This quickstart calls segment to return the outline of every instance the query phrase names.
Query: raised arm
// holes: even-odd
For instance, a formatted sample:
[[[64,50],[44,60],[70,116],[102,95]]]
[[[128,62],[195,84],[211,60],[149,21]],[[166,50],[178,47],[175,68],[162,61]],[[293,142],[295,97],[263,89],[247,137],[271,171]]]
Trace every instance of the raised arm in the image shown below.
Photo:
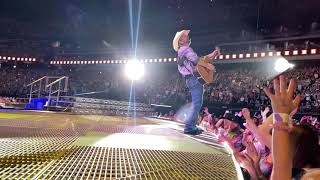
[[[301,100],[301,96],[298,96],[293,100],[294,91],[295,87],[295,81],[291,80],[287,90],[286,81],[284,76],[280,76],[280,82],[277,78],[274,82],[274,88],[275,94],[271,93],[270,89],[266,88],[264,90],[268,96],[271,100],[272,108],[274,112],[273,123],[275,125],[288,126],[290,112],[291,112],[298,107]],[[273,165],[273,169],[271,177],[272,180],[291,180],[292,168],[292,163],[293,159],[290,147],[289,131],[282,129],[274,128],[272,136],[272,151]]]
[[[246,121],[246,122],[245,126],[253,133],[260,143],[261,143],[271,149],[271,141],[272,139],[270,134],[269,133],[270,126],[268,125],[271,119],[272,122],[272,117],[268,117],[269,120],[264,122],[264,124],[258,127],[251,118],[249,109],[245,108],[242,111],[243,114]]]

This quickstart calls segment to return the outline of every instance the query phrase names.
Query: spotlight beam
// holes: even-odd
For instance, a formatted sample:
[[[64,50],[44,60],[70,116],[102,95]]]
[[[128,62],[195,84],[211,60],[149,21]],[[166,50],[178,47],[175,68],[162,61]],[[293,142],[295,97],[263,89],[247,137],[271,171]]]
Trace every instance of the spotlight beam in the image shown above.
[[[134,37],[133,33],[134,35],[133,30],[133,11],[132,4],[132,0],[128,0],[129,6],[129,13],[130,27],[130,32],[131,40],[132,50],[134,47]]]
[[[132,0],[128,0],[129,8],[129,13],[130,27],[131,45],[132,49],[134,52],[134,58],[136,58],[137,53],[138,43],[140,27],[141,12],[142,4],[142,0],[139,0],[138,4],[136,5],[133,4]],[[134,8],[135,7],[137,7],[137,13],[135,13]],[[136,19],[134,14],[137,14]],[[134,33],[134,29],[135,27],[135,31]]]
[[[141,12],[142,0],[139,0],[138,12],[137,23],[136,33],[135,46],[135,57],[134,55],[135,59],[137,54],[138,42],[139,36],[140,26]]]

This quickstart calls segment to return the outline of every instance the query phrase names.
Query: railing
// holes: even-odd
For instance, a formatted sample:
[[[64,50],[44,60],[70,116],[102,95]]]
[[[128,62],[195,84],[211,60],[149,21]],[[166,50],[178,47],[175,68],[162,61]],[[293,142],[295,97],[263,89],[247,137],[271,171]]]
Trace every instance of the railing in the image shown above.
[[[67,92],[68,90],[68,85],[69,77],[64,76],[56,80],[45,86],[46,90],[48,90],[48,105],[49,107],[51,102],[52,96],[52,95],[56,94],[57,95],[53,98],[56,98],[56,102],[59,102],[59,97],[60,99],[61,92]],[[58,86],[57,89],[53,89],[56,84]],[[62,90],[61,87],[61,86],[63,86]]]
[[[31,103],[32,97],[34,95],[38,96],[38,99],[41,95],[41,92],[42,82],[45,78],[46,82],[48,82],[48,77],[46,76],[43,77],[38,79],[27,85],[27,87],[30,87],[29,99],[29,103]],[[33,87],[38,83],[39,83],[39,88],[35,90],[33,89],[37,87]]]
[[[61,92],[67,92],[68,81],[68,77],[64,76],[63,77],[59,76],[45,76],[38,79],[27,85],[27,87],[30,87],[29,98],[28,96],[29,102],[30,104],[32,100],[32,98],[41,98],[42,95],[44,97],[48,95],[49,97],[49,103],[52,94],[57,94],[57,98],[58,100]],[[58,89],[52,89],[54,85],[55,85],[58,84]],[[61,87],[62,81],[64,81],[64,87],[62,90]],[[41,94],[44,93],[46,94]]]

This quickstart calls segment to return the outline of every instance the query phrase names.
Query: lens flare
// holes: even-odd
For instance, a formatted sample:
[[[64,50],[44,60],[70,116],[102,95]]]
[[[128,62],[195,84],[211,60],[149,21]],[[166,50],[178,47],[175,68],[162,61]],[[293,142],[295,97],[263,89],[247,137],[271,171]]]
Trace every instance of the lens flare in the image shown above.
[[[278,72],[279,73],[281,73],[285,71],[290,68],[293,68],[294,66],[294,65],[290,63],[284,58],[281,58],[277,59],[274,66],[274,70]]]
[[[125,73],[128,78],[132,80],[138,80],[143,76],[145,71],[144,66],[145,65],[136,60],[132,60],[128,62],[125,66]]]

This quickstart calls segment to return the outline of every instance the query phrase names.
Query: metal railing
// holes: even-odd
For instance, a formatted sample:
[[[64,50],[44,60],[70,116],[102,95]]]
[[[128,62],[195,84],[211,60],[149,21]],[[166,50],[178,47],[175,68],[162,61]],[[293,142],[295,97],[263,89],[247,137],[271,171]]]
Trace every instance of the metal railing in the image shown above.
[[[41,89],[44,79],[47,83],[48,81],[48,77],[46,76],[43,77],[38,79],[27,85],[27,87],[30,87],[29,99],[29,103],[31,103],[32,98],[34,95],[38,97],[38,99],[41,95]],[[39,83],[38,89],[35,88],[37,88],[36,84],[37,84]]]
[[[28,95],[29,103],[31,103],[33,97],[34,98],[41,98],[42,96],[44,97],[48,95],[48,100],[50,104],[50,101],[51,95],[56,94],[57,94],[57,99],[59,99],[60,93],[63,92],[67,92],[68,90],[68,80],[69,78],[65,76],[61,77],[62,76],[44,76],[40,78],[27,85],[27,87],[30,87],[30,91]],[[54,87],[56,84],[58,88],[57,89],[53,89],[53,85]],[[62,83],[63,83],[64,87],[62,90],[61,87]]]
[[[48,106],[50,106],[51,100],[53,96],[51,96],[55,94],[57,95],[53,97],[56,98],[56,102],[59,102],[59,99],[62,92],[67,92],[68,90],[68,85],[69,77],[65,76],[63,76],[56,80],[45,86],[46,90],[48,90]],[[56,87],[58,88],[55,88]]]

